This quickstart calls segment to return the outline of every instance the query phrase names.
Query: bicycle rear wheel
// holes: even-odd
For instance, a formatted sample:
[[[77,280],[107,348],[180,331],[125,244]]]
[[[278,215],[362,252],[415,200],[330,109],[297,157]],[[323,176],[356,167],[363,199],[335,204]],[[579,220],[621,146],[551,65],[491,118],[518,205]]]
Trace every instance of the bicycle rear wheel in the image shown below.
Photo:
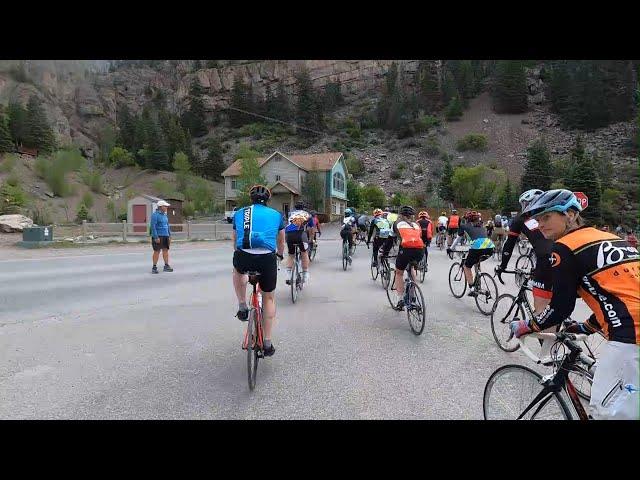
[[[298,295],[298,291],[297,285],[299,272],[298,271],[298,262],[296,257],[293,264],[292,271],[290,281],[292,303],[293,301],[294,305],[297,300]]]
[[[450,267],[449,276],[449,284],[451,292],[455,298],[460,298],[464,295],[467,286],[462,264],[458,262],[454,262]]]
[[[426,316],[424,298],[421,290],[417,284],[411,282],[407,284],[407,290],[409,293],[409,298],[410,304],[406,307],[408,320],[411,330],[415,335],[419,335],[424,331]]]
[[[516,420],[527,407],[544,388],[541,383],[542,376],[530,368],[520,365],[507,365],[497,369],[490,377],[485,386],[483,398],[483,412],[485,420]],[[549,393],[527,412],[523,419],[530,420],[571,420],[572,416],[566,403],[557,392],[547,392]]]
[[[518,241],[518,252],[522,255],[526,255],[528,252],[528,243],[524,241]]]
[[[591,390],[593,382],[594,369],[592,366],[588,371],[584,365],[585,371],[573,371],[573,370],[568,373],[568,377],[571,382],[575,388],[579,396],[584,399],[588,401],[591,399]]]
[[[254,390],[256,381],[258,361],[257,328],[257,312],[255,309],[251,309],[249,320],[247,323],[247,338],[248,340],[247,349],[248,382],[250,390]]]
[[[505,293],[498,297],[494,305],[491,315],[491,328],[494,339],[500,348],[507,352],[513,352],[519,349],[520,345],[515,337],[508,339],[511,335],[510,322],[516,317],[524,319],[524,311],[521,305],[515,305],[516,297],[510,294]]]
[[[495,302],[498,296],[498,289],[495,281],[488,273],[480,273],[479,282],[478,294],[475,298],[475,302],[480,312],[484,315],[491,315]]]
[[[398,310],[397,305],[402,295],[395,290],[395,270],[390,271],[390,275],[392,278],[386,289],[387,298],[391,306],[394,310]]]
[[[343,270],[346,271],[348,262],[348,243],[345,241],[343,241],[343,245],[342,260]]]
[[[372,255],[372,263],[370,267],[371,272],[371,276],[374,281],[376,281],[380,272],[378,266],[373,266],[374,257]]]
[[[382,287],[386,290],[388,288],[391,278],[391,270],[389,265],[388,260],[385,259],[382,264],[382,266],[380,274]]]
[[[515,265],[515,269],[525,271],[526,273],[530,273],[533,267],[532,262],[528,255],[521,255],[517,260]]]
[[[309,251],[309,259],[312,263],[315,258],[317,251],[317,245],[314,241],[312,244],[311,242],[311,247]]]

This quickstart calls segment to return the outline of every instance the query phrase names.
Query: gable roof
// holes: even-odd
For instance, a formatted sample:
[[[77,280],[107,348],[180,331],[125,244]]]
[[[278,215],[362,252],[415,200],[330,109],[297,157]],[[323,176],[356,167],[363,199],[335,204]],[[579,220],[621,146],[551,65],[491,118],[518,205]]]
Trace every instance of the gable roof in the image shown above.
[[[317,171],[327,171],[332,169],[335,164],[343,154],[340,152],[331,152],[315,154],[302,154],[286,155],[276,150],[273,154],[267,157],[261,157],[257,159],[260,169],[270,159],[275,155],[278,154],[289,160],[300,168],[306,171],[314,170],[314,164]],[[221,174],[223,177],[230,176],[239,176],[241,169],[241,160],[237,159]]]
[[[300,192],[294,188],[294,187],[287,183],[280,180],[268,188],[273,192],[275,188],[279,185],[280,185],[290,192],[296,195],[300,195]]]

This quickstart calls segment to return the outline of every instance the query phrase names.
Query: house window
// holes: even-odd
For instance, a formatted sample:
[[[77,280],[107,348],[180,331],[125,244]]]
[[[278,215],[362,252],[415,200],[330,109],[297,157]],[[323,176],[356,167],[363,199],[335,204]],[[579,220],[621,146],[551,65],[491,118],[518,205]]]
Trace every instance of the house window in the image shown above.
[[[280,175],[276,175],[276,181],[280,181],[281,180],[281,176]]]
[[[344,192],[345,190],[345,183],[344,176],[339,172],[335,172],[333,176],[333,189],[340,192]]]
[[[233,190],[237,190],[237,180],[231,180],[231,189]]]

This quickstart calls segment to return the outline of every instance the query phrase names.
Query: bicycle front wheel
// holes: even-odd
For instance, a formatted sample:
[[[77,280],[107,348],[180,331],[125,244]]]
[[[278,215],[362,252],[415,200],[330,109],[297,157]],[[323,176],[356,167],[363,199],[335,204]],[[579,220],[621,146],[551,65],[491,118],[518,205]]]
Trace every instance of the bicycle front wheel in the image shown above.
[[[518,252],[522,255],[526,255],[528,252],[528,247],[527,242],[519,241],[518,244]]]
[[[385,290],[388,289],[391,278],[391,270],[387,260],[385,260],[382,265],[380,276],[381,278],[381,282],[382,286]]]
[[[343,242],[342,262],[343,270],[346,271],[348,262],[348,247],[349,249],[347,242]]]
[[[424,331],[426,317],[424,297],[419,286],[412,282],[407,284],[408,288],[410,305],[406,305],[408,321],[412,331],[415,335],[419,335]]]
[[[507,352],[513,352],[519,349],[520,346],[518,341],[515,337],[508,339],[511,335],[510,322],[517,317],[521,319],[525,318],[523,309],[521,305],[516,305],[516,299],[513,295],[504,293],[498,297],[494,305],[491,315],[491,328],[494,339],[500,348]]]
[[[467,286],[462,264],[458,262],[454,262],[450,267],[449,276],[449,284],[451,292],[455,298],[460,298],[464,295]]]
[[[426,277],[427,267],[427,263],[425,258],[424,255],[419,265],[418,273],[419,277],[420,283],[424,283],[425,275]]]
[[[525,273],[530,273],[531,271],[533,266],[530,258],[526,255],[521,255],[517,260],[515,266],[516,270],[521,270],[527,272]]]
[[[498,289],[495,281],[488,273],[480,273],[479,281],[478,294],[475,298],[476,306],[483,315],[491,315],[492,310],[498,295]]]
[[[398,310],[397,305],[402,295],[396,291],[395,286],[395,271],[390,271],[390,275],[392,278],[387,285],[386,292],[388,300],[391,306],[394,310]]]
[[[317,251],[317,244],[313,243],[312,242],[312,246],[309,252],[309,259],[312,263],[315,258]]]
[[[518,419],[533,400],[543,391],[544,387],[541,383],[542,376],[530,368],[520,365],[507,365],[497,369],[489,378],[485,387],[483,399],[483,412],[485,420],[513,420]],[[550,391],[521,418],[527,420],[571,420],[572,416],[566,403],[558,393]]]
[[[251,309],[250,315],[247,324],[247,337],[248,341],[247,348],[247,357],[248,379],[249,389],[254,390],[256,382],[258,361],[257,328],[257,313],[255,309]]]

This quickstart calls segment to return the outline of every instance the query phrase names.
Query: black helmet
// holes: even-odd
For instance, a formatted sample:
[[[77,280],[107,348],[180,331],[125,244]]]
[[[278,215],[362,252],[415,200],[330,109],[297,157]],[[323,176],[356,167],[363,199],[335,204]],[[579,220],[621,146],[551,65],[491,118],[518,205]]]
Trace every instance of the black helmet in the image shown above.
[[[294,206],[296,209],[301,210],[305,209],[305,205],[304,201],[297,201]]]
[[[400,209],[399,213],[404,216],[411,216],[415,215],[415,211],[413,207],[409,206],[402,206]]]
[[[554,211],[562,213],[572,208],[579,212],[582,211],[582,207],[572,191],[564,189],[554,189],[546,192],[541,195],[523,211],[523,214],[530,216],[535,216],[544,213]]]
[[[270,199],[271,195],[270,190],[266,187],[262,185],[255,185],[251,187],[249,194],[252,203],[260,203],[264,204]]]

